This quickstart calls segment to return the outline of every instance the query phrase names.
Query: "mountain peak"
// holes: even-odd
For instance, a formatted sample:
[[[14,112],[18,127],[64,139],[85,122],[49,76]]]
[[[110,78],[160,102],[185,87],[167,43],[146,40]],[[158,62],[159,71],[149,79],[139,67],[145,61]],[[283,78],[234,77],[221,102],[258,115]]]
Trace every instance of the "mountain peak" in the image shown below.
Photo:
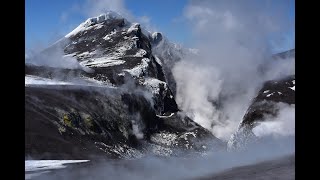
[[[108,11],[105,13],[103,13],[98,16],[89,18],[85,21],[82,23],[76,28],[65,36],[67,38],[69,38],[73,36],[82,31],[86,30],[91,27],[95,26],[99,26],[100,23],[107,22],[111,20],[118,19],[125,19],[121,15],[113,11]],[[126,21],[125,22],[126,24]]]
[[[113,11],[108,11],[105,13],[103,13],[96,17],[88,18],[87,21],[89,20],[90,22],[99,23],[110,20],[111,19],[119,19],[124,18],[121,15]]]

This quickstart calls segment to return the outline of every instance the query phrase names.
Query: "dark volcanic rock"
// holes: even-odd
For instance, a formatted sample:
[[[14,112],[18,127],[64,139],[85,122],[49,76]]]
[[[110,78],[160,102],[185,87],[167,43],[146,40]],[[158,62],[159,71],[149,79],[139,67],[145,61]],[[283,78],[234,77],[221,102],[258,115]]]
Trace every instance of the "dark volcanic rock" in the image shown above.
[[[268,114],[271,115],[276,116],[278,110],[274,109],[274,104],[280,102],[282,102],[288,104],[295,104],[295,90],[291,88],[295,87],[295,76],[293,75],[288,77],[287,77],[278,81],[277,80],[271,81],[266,82],[263,87],[258,93],[258,95],[253,101],[244,117],[242,122],[241,123],[240,127],[242,127],[246,125],[252,125],[255,121],[263,119],[264,115]]]
[[[198,151],[206,149],[206,142],[201,141],[207,140],[221,142],[213,136],[213,135],[191,120],[186,117],[183,119],[173,113],[169,116],[157,116],[149,101],[141,94],[137,93],[131,94],[123,93],[121,89],[113,89],[102,87],[98,88],[94,87],[78,87],[63,85],[64,86],[44,87],[26,87],[25,122],[25,150],[26,156],[30,156],[34,158],[48,159],[81,158],[92,158],[93,156],[104,155],[111,158],[132,158],[141,156],[143,152],[151,151],[159,155],[173,155],[184,149],[188,150],[193,149]],[[142,137],[136,135],[141,132]],[[135,132],[136,127],[140,132]],[[223,143],[219,143],[221,148]]]
[[[293,49],[280,53],[274,55],[273,58],[278,59],[282,59],[291,58],[295,57],[295,49]]]
[[[87,158],[94,155],[101,155],[103,151],[98,149],[96,144],[104,143],[106,147],[115,145],[130,144],[129,130],[131,127],[131,121],[129,121],[129,113],[125,111],[125,104],[121,103],[121,98],[116,96],[110,89],[111,95],[104,95],[97,91],[93,91],[89,89],[73,88],[66,86],[54,87],[26,87],[25,114],[25,135],[26,143],[25,152],[27,156],[46,158],[65,158],[65,156],[59,156],[65,154],[72,158]],[[110,151],[107,147],[104,152],[111,157],[116,157],[120,155]]]
[[[161,33],[157,32],[153,33],[151,37],[150,37],[152,41],[151,41],[153,45],[155,45],[156,46],[163,38]]]
[[[279,112],[279,108],[277,107],[277,103],[283,103],[291,105],[291,104],[295,104],[295,75],[292,75],[285,78],[278,80],[274,80],[266,82],[260,90],[249,107],[240,124],[238,129],[236,133],[232,135],[232,136],[228,143],[228,147],[231,148],[244,146],[248,141],[255,138],[255,136],[252,130],[259,122],[264,121],[268,117],[276,117]]]

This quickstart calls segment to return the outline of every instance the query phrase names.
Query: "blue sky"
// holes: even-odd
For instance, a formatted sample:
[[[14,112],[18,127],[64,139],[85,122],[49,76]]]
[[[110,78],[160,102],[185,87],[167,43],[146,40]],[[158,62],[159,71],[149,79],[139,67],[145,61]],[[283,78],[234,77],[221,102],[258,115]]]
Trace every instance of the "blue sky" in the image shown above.
[[[25,41],[27,49],[34,48],[38,46],[47,46],[62,37],[86,19],[88,16],[81,12],[87,0],[27,0],[25,4],[26,11],[25,20]],[[159,31],[164,33],[171,41],[177,42],[188,46],[192,45],[191,39],[189,38],[191,34],[187,23],[182,19],[184,8],[188,2],[187,0],[124,0],[124,6],[133,16],[138,17],[144,16],[150,18],[150,24]],[[286,45],[291,47],[281,47],[284,49],[292,48],[294,41],[294,30],[292,30],[286,35],[290,44]],[[290,9],[290,19],[293,20],[295,15],[294,10],[294,2],[293,5]]]
[[[32,0],[28,0],[26,3],[26,16],[25,29],[26,47],[32,47],[40,44],[43,45],[49,44],[66,34],[86,19],[85,15],[76,12],[72,14],[73,7],[84,2],[83,0]],[[147,16],[157,29],[165,34],[170,39],[177,42],[183,43],[187,42],[185,37],[189,35],[185,30],[185,24],[173,20],[180,16],[187,1],[183,0],[174,1],[170,0],[138,0],[140,1],[132,0],[125,0],[125,5],[134,16]],[[71,12],[67,19],[63,21],[63,14],[67,12]],[[168,6],[169,2],[171,6]]]

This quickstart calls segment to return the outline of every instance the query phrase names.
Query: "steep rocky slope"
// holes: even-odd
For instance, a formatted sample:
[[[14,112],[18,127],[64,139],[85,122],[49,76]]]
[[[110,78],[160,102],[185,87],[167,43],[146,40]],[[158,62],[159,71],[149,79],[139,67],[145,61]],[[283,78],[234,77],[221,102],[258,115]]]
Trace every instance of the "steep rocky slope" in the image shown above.
[[[186,151],[200,153],[207,150],[210,146],[216,148],[224,148],[224,144],[210,133],[179,111],[163,70],[163,64],[154,56],[152,46],[157,38],[146,32],[136,23],[131,23],[114,12],[108,12],[97,17],[91,18],[82,23],[65,37],[31,59],[25,66],[25,88],[26,92],[25,109],[25,153],[26,157],[45,159],[84,158],[101,155],[112,158],[134,158],[150,153],[162,156],[178,155]],[[36,64],[42,60],[52,61],[48,64]],[[62,58],[62,62],[57,60]]]
[[[253,100],[247,111],[244,116],[239,126],[237,131],[233,134],[228,143],[228,148],[239,148],[244,147],[248,143],[252,141],[257,138],[253,131],[253,127],[254,128],[267,119],[276,118],[279,114],[280,109],[279,104],[283,103],[284,104],[291,105],[295,104],[295,75],[293,75],[277,80],[273,80],[267,81],[259,91],[257,96]]]

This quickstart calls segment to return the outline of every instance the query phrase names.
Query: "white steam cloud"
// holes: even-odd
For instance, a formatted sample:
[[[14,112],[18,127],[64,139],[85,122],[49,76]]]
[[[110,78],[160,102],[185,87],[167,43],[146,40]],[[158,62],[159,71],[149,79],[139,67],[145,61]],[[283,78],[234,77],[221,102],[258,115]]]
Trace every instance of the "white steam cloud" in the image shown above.
[[[93,70],[87,67],[80,65],[80,64],[75,57],[65,55],[62,48],[63,47],[58,46],[45,50],[39,53],[37,52],[33,53],[30,55],[26,54],[25,61],[25,63],[32,64],[38,66],[44,66],[57,68],[74,69],[81,69],[87,72],[93,72]]]
[[[62,48],[55,48],[49,53],[38,53],[34,56],[32,56],[27,59],[26,58],[26,63],[28,63],[39,66],[44,66],[60,68],[77,69],[80,67],[80,66],[77,60],[74,58],[70,56],[64,56],[64,54]]]
[[[140,113],[138,113],[136,114],[132,117],[133,119],[131,120],[132,126],[132,132],[138,140],[139,139],[143,139],[144,137],[144,135],[142,131],[145,128],[143,122],[142,123]]]
[[[219,77],[219,71],[213,67],[207,66],[196,65],[195,63],[184,61],[182,61],[177,63],[173,70],[177,84],[177,95],[176,100],[180,108],[187,111],[187,115],[207,129],[211,129],[211,122],[206,118],[209,117],[213,118],[218,121],[220,119],[219,115],[219,111],[211,105],[210,99],[217,99],[221,90],[221,81]],[[213,83],[214,85],[210,84]]]
[[[277,136],[275,137],[282,136],[294,136],[295,134],[295,105],[289,105],[282,103],[278,103],[279,113],[275,118],[270,118],[266,119],[254,128],[253,127],[253,132],[256,136],[260,137],[269,136]]]
[[[289,1],[280,3],[268,1],[213,1],[205,0],[201,1],[191,1],[186,7],[184,11],[184,16],[192,28],[195,48],[199,49],[198,58],[187,58],[176,64],[172,71],[177,83],[177,90],[176,99],[180,108],[185,111],[197,122],[211,131],[215,136],[227,141],[236,129],[251,101],[254,97],[264,81],[289,75],[294,74],[294,59],[272,62],[271,57],[270,36],[278,38],[277,34],[282,34],[292,27],[287,21],[286,17],[289,11],[287,4],[293,2]],[[266,71],[261,71],[261,67],[269,67],[264,69]]]

